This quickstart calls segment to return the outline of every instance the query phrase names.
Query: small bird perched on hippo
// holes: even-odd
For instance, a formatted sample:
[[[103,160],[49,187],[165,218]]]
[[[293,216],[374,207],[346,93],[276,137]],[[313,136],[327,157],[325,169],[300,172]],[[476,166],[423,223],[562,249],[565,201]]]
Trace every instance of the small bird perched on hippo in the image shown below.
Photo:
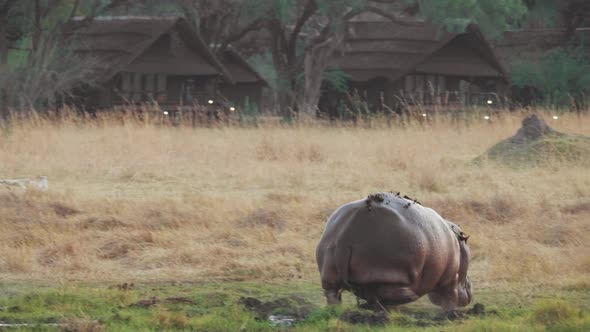
[[[347,289],[371,305],[383,307],[387,305],[398,305],[411,302],[426,294],[434,304],[441,306],[444,311],[453,311],[456,307],[468,305],[472,300],[471,284],[467,274],[469,259],[469,249],[467,245],[467,237],[457,225],[443,218],[432,209],[424,207],[414,200],[391,193],[376,193],[365,199],[352,202],[339,207],[328,219],[325,229],[316,250],[316,258],[321,276],[322,285],[328,304],[341,304],[341,292]]]

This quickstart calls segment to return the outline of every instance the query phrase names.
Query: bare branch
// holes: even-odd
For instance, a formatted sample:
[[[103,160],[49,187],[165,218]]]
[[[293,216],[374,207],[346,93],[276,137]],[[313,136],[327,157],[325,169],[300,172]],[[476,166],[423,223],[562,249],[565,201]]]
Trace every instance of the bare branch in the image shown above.
[[[225,49],[228,45],[241,39],[250,32],[259,30],[263,28],[268,22],[266,18],[263,18],[268,15],[262,15],[261,17],[253,21],[242,29],[239,32],[228,37],[224,40],[220,49]]]
[[[316,0],[307,0],[306,4],[302,14],[299,18],[289,38],[289,47],[290,49],[295,47],[298,37],[302,29],[305,24],[314,14],[318,9]]]
[[[80,0],[75,0],[74,5],[73,3],[72,9],[68,17],[68,21],[72,19],[76,16],[75,15],[79,6],[80,2]]]

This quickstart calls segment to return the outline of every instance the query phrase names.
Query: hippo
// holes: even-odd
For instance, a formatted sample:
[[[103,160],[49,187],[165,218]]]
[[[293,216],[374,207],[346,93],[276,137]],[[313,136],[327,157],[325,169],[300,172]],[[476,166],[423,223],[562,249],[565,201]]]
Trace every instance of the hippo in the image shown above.
[[[467,305],[472,301],[471,284],[467,274],[469,262],[469,249],[467,245],[467,237],[457,225],[443,218],[433,210],[406,196],[402,197],[397,193],[378,193],[341,206],[329,217],[322,236],[316,250],[316,259],[321,277],[321,281],[328,304],[341,304],[341,293],[346,290],[351,291],[356,297],[365,300],[368,305],[383,308],[388,305],[399,305],[411,302],[427,294],[431,302],[439,306],[446,312],[452,312],[458,307]]]

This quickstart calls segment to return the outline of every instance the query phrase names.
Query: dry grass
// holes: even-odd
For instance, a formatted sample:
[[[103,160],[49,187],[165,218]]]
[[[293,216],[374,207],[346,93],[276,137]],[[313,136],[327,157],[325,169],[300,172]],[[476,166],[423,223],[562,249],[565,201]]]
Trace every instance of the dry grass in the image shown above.
[[[442,215],[461,224],[469,234],[473,255],[471,274],[477,288],[509,282],[560,283],[583,279],[590,274],[590,172],[584,168],[561,164],[522,170],[491,164],[475,166],[468,163],[498,141],[512,135],[520,125],[521,115],[512,115],[490,122],[459,123],[439,118],[429,125],[411,124],[403,128],[334,128],[312,127],[243,129],[237,128],[208,129],[176,128],[124,123],[81,124],[72,120],[53,126],[40,121],[20,123],[0,137],[0,178],[49,176],[50,192],[19,192],[0,189],[0,279],[129,281],[134,280],[318,280],[313,252],[328,215],[339,205],[377,191],[397,189],[438,210]],[[559,131],[590,135],[590,117],[571,114],[551,123]],[[166,324],[182,324],[181,320],[163,317]]]

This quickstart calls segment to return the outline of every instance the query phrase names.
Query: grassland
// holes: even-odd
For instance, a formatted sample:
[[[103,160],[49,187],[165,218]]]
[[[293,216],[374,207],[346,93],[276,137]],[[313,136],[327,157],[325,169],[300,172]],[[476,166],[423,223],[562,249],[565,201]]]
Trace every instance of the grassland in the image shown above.
[[[106,120],[89,123],[70,119],[54,124],[42,120],[17,122],[0,136],[0,178],[48,176],[50,191],[42,192],[0,188],[0,281],[6,300],[0,307],[10,308],[27,296],[53,297],[63,289],[74,298],[63,303],[87,302],[94,291],[101,300],[98,311],[72,314],[78,317],[111,317],[115,308],[125,306],[148,293],[140,291],[104,290],[108,286],[125,282],[162,287],[173,296],[180,291],[171,283],[188,283],[208,292],[228,284],[230,300],[245,295],[233,289],[243,283],[278,284],[259,296],[287,294],[293,291],[312,296],[312,303],[322,303],[313,251],[329,214],[339,205],[377,191],[396,190],[414,197],[460,225],[471,235],[472,262],[470,270],[476,298],[482,295],[486,305],[509,306],[516,331],[532,326],[542,330],[554,326],[530,319],[544,304],[535,304],[535,298],[547,294],[565,299],[573,331],[587,326],[587,312],[571,314],[571,310],[587,310],[590,267],[590,173],[585,166],[550,160],[541,167],[518,168],[487,162],[474,165],[471,161],[502,139],[509,137],[519,128],[522,113],[493,117],[492,122],[477,118],[466,121],[440,117],[427,123],[414,122],[401,126],[372,125],[325,127],[317,125],[247,128],[204,128],[172,127],[129,121]],[[590,136],[590,116],[569,114],[549,123],[558,131]],[[156,311],[185,312],[163,304],[156,309],[126,309],[140,316],[137,327],[153,327]],[[236,322],[250,316],[228,299],[219,314],[237,314]],[[307,328],[340,329],[330,314]],[[197,312],[186,316],[186,328],[196,329],[207,314]],[[480,318],[502,330],[505,317]],[[23,312],[10,314],[0,310],[0,317],[19,319]],[[457,325],[477,327],[479,317]],[[263,329],[254,321],[246,330]],[[57,306],[55,312],[67,313],[69,309]],[[106,307],[110,315],[99,313]]]
[[[416,331],[587,331],[590,327],[589,299],[578,289],[546,289],[534,296],[529,288],[527,295],[523,296],[512,290],[479,290],[478,301],[493,304],[487,306],[484,312],[455,320],[441,319],[438,311],[425,298],[386,315],[389,321],[384,324],[352,324],[344,318],[347,313],[354,313],[361,317],[375,317],[374,313],[355,309],[351,296],[345,297],[346,303],[340,307],[324,307],[322,296],[316,286],[306,282],[272,283],[246,282],[222,282],[224,283],[172,284],[144,284],[131,289],[122,289],[100,285],[62,285],[46,287],[21,283],[6,285],[0,291],[4,298],[0,299],[0,320],[6,323],[19,324],[32,322],[37,324],[22,329],[77,331],[146,331],[177,330],[208,331],[259,331],[286,330],[286,327],[273,326],[258,312],[249,310],[242,303],[244,298],[255,298],[265,302],[279,299],[280,306],[273,307],[270,313],[295,315],[305,313],[305,318],[289,329],[293,331],[381,331],[385,332]]]

